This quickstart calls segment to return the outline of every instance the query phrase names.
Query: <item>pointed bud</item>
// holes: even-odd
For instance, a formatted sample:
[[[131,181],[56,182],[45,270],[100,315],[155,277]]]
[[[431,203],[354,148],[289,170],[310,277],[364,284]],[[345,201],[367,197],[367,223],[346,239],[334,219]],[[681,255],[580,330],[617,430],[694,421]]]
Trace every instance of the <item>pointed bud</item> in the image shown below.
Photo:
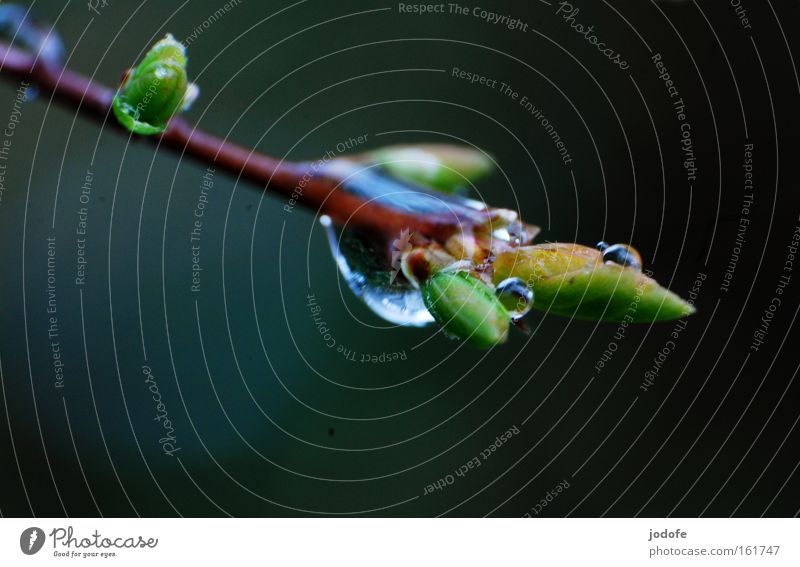
[[[412,146],[389,146],[353,157],[359,162],[379,165],[396,178],[429,187],[445,193],[466,192],[470,184],[489,173],[493,167],[493,161],[484,153],[472,148],[446,144],[423,144]]]
[[[637,269],[603,261],[602,252],[581,245],[553,243],[507,250],[497,255],[494,265],[493,281],[497,283],[509,277],[521,278],[534,292],[534,308],[562,315],[594,320],[642,322],[651,322],[678,319],[695,313],[694,307]]]
[[[197,97],[199,91],[195,85],[188,82],[186,70],[187,59],[184,46],[173,38],[170,33],[165,38],[156,43],[137,67],[129,71],[113,101],[114,113],[121,124],[134,133],[145,135],[159,134],[165,130],[170,119],[177,113],[188,108]]]
[[[422,296],[425,305],[436,320],[441,324],[448,335],[464,340],[479,348],[488,348],[504,342],[507,338],[510,319],[510,315],[493,293],[492,288],[479,279],[465,272],[456,272],[444,271],[436,274],[421,285]]]

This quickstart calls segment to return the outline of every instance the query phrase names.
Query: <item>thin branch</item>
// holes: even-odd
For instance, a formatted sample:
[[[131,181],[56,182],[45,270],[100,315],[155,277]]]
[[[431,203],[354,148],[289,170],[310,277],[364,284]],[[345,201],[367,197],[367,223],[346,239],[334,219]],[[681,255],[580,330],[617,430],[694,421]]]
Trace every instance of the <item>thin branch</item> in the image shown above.
[[[436,194],[438,199],[448,200],[448,214],[423,214],[402,209],[377,199],[346,190],[346,177],[331,171],[315,172],[309,177],[310,164],[282,161],[205,132],[176,117],[170,123],[168,130],[160,136],[149,136],[150,140],[189,156],[201,162],[245,178],[265,189],[288,198],[294,196],[300,204],[328,215],[338,222],[384,236],[387,241],[406,229],[443,241],[449,235],[486,221],[488,212],[475,210],[459,202]],[[116,122],[110,109],[115,90],[68,69],[38,62],[33,54],[0,41],[0,75],[32,82],[45,92],[52,93],[59,102],[101,122],[111,124],[126,135],[131,134]],[[413,187],[414,192],[432,193],[423,187]]]

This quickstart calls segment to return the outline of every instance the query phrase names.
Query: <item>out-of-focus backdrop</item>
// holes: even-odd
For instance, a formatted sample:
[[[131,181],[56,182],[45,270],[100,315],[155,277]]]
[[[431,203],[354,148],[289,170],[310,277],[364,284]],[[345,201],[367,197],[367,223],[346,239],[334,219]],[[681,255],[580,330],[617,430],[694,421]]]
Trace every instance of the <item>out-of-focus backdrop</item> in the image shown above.
[[[0,514],[15,516],[303,515],[307,514],[573,516],[795,515],[797,486],[797,343],[798,265],[794,255],[800,206],[795,180],[799,85],[794,59],[800,4],[791,1],[699,2],[601,1],[437,4],[439,12],[419,13],[417,3],[306,0],[294,3],[208,0],[91,3],[39,0],[31,7],[39,17],[55,23],[68,51],[68,66],[111,86],[154,40],[169,32],[189,45],[190,71],[202,94],[186,117],[205,129],[278,157],[308,159],[397,143],[458,142],[475,145],[493,155],[501,168],[477,187],[486,202],[514,209],[544,229],[538,240],[633,242],[658,280],[696,303],[699,312],[685,322],[623,327],[533,313],[527,319],[532,334],[514,332],[508,344],[488,352],[473,350],[428,329],[394,328],[374,316],[342,284],[313,211],[284,208],[288,200],[144,141],[129,138],[50,101],[48,93],[15,108],[18,81],[0,82],[2,192],[0,196],[0,456]],[[202,210],[202,228],[191,238],[197,211]],[[193,284],[193,257],[202,268]]]

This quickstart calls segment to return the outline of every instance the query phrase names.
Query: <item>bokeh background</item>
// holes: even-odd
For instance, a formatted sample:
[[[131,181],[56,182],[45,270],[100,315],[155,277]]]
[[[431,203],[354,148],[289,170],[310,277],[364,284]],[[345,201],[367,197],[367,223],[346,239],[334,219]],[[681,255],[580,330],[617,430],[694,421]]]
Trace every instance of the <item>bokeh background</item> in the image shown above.
[[[190,71],[202,93],[187,117],[205,129],[286,159],[316,159],[353,137],[367,136],[359,151],[394,143],[464,141],[492,154],[502,169],[477,187],[486,202],[514,209],[544,229],[539,240],[633,242],[658,280],[686,298],[701,277],[697,309],[669,347],[676,323],[629,327],[620,341],[615,323],[590,323],[535,312],[528,317],[532,334],[514,333],[508,344],[485,353],[467,348],[430,329],[390,328],[345,290],[312,210],[284,211],[286,199],[219,171],[214,175],[201,234],[202,291],[191,292],[191,230],[207,167],[147,142],[130,138],[51,101],[48,92],[23,106],[11,138],[0,211],[0,456],[0,512],[4,516],[284,516],[300,515],[483,516],[792,516],[798,514],[798,291],[800,272],[784,270],[800,212],[795,176],[800,88],[795,60],[800,3],[786,0],[744,1],[749,29],[729,2],[577,1],[575,21],[589,26],[631,64],[625,71],[607,60],[566,22],[557,2],[465,3],[468,15],[401,13],[398,3],[309,0],[292,4],[243,0],[203,26],[225,4],[218,0],[110,2],[93,14],[84,2],[31,1],[36,15],[55,24],[69,52],[69,66],[110,86],[160,36],[190,37]],[[567,144],[573,161],[565,166],[540,122],[501,91],[452,77],[454,67],[504,82],[539,107]],[[696,181],[690,182],[683,164],[680,124],[652,57],[659,52],[685,103],[697,165]],[[55,294],[64,385],[57,388],[50,343],[47,282],[48,238],[55,238]],[[85,284],[76,286],[76,231],[87,169],[93,173],[87,219]],[[758,351],[750,348],[783,274],[791,277]],[[163,451],[164,428],[149,388],[154,380],[174,430],[174,454]],[[321,336],[306,305],[312,293],[336,345],[354,353],[349,360]],[[754,145],[754,198],[745,215],[744,144]],[[0,124],[12,115],[18,80],[0,82]],[[527,30],[510,30],[473,14],[474,7],[521,19]],[[483,452],[511,427],[519,431],[494,451]],[[599,372],[595,366],[613,341],[616,350]],[[477,457],[482,465],[458,476],[455,471]],[[735,267],[728,292],[720,289],[732,262]],[[647,390],[640,388],[655,365],[660,370]],[[369,362],[385,352],[399,360]],[[743,215],[751,222],[737,242]]]

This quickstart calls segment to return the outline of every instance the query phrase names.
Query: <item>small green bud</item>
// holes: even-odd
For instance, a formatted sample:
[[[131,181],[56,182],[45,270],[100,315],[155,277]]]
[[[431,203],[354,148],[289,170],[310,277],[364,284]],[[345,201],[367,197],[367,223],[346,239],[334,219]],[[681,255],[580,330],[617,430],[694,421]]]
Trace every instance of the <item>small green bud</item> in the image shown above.
[[[472,148],[447,144],[422,144],[413,146],[388,146],[354,157],[359,162],[381,165],[391,176],[447,193],[456,193],[465,192],[469,184],[488,174],[493,169],[493,161],[484,153]]]
[[[437,322],[441,324],[448,335],[464,340],[479,348],[488,348],[502,343],[506,340],[511,316],[496,297],[491,287],[479,279],[465,272],[441,271],[420,285],[424,304]]]
[[[550,243],[507,250],[497,255],[494,265],[493,280],[495,284],[509,277],[521,278],[534,291],[534,308],[561,315],[593,320],[643,322],[663,321],[683,318],[695,312],[694,307],[635,268],[604,260],[601,251],[575,244]]]
[[[177,113],[187,109],[199,94],[198,88],[192,83],[188,82],[186,70],[187,60],[184,46],[173,38],[172,34],[167,34],[165,38],[156,43],[137,67],[129,71],[113,101],[113,110],[120,123],[132,132],[144,135],[160,134],[165,130],[170,119]]]

